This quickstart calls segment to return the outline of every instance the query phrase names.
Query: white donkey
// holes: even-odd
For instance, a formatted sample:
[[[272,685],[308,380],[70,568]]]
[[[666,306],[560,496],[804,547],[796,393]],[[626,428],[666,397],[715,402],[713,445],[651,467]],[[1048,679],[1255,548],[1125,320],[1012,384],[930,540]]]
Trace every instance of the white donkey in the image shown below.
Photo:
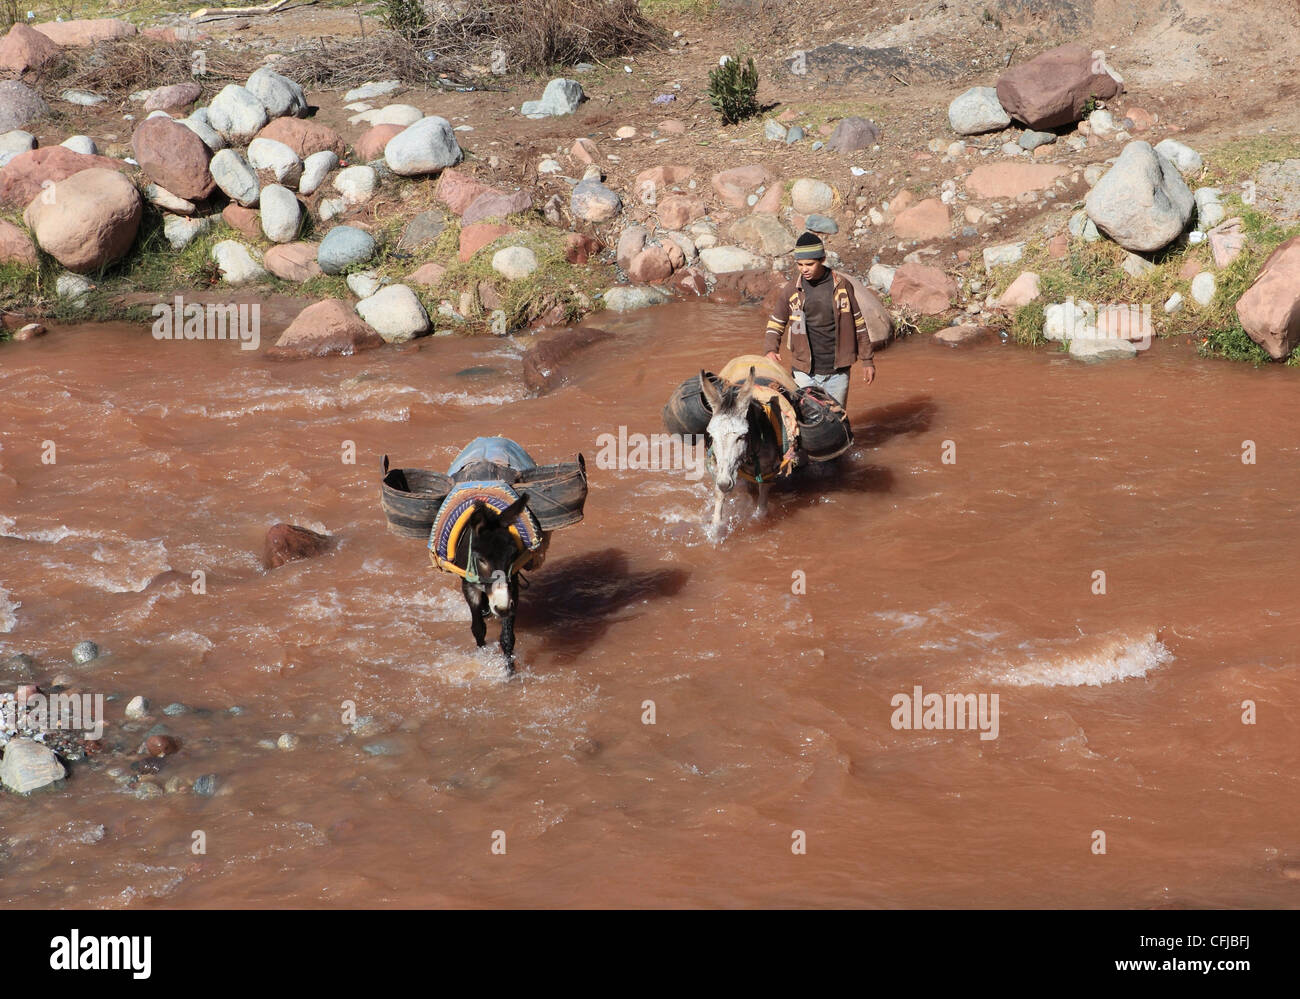
[[[699,376],[702,390],[712,414],[706,432],[709,443],[710,466],[715,484],[715,502],[711,529],[716,532],[721,523],[724,498],[735,486],[739,477],[745,477],[757,490],[757,502],[754,517],[762,517],[766,511],[767,494],[778,475],[782,457],[781,447],[764,406],[753,399],[755,368],[751,366],[746,380],[739,385],[729,384],[720,389],[703,370]]]

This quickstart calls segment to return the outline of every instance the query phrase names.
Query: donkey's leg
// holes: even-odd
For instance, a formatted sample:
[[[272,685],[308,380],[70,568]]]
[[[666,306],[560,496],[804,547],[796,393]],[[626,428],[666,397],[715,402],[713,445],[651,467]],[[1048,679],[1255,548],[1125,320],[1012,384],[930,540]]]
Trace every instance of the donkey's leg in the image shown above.
[[[757,484],[757,499],[754,514],[755,519],[761,518],[766,515],[768,493],[771,487],[770,483],[764,482]]]
[[[720,527],[722,519],[722,508],[725,497],[725,494],[715,486],[715,502],[712,522],[711,527],[715,531]]]
[[[514,647],[515,643],[515,617],[518,605],[518,595],[519,585],[517,576],[512,576],[509,582],[509,611],[502,619],[500,638],[500,647],[506,659],[508,673],[513,674],[515,667]]]
[[[462,583],[463,594],[471,612],[471,630],[478,647],[485,646],[486,625],[479,595],[470,588],[468,584]]]

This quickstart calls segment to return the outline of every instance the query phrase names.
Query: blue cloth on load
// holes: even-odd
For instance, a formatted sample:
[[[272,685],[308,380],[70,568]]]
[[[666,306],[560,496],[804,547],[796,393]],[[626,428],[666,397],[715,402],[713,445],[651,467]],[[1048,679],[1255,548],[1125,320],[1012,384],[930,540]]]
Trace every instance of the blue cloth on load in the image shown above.
[[[479,437],[466,446],[451,464],[447,474],[451,477],[472,461],[482,460],[509,467],[521,472],[535,468],[536,464],[529,454],[518,444],[512,440],[502,437]]]

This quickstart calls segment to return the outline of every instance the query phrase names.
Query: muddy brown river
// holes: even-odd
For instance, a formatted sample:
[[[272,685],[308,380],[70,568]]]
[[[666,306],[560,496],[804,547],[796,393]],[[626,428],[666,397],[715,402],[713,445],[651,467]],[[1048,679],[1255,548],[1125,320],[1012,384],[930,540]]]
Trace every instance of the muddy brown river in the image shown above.
[[[1277,416],[1295,405],[1295,372],[1198,361],[1188,348],[1159,342],[1136,360],[1089,367],[1057,353],[994,345],[961,353],[915,339],[882,353],[874,387],[855,376],[848,402],[858,442],[835,468],[817,467],[772,495],[768,519],[752,521],[748,496],[731,499],[722,538],[709,538],[710,488],[682,471],[596,468],[599,434],[659,432],[659,410],[678,381],[759,345],[763,318],[758,308],[681,304],[591,322],[618,334],[572,363],[568,385],[536,399],[522,386],[520,348],[508,339],[430,339],[418,349],[274,365],[231,342],[156,342],[145,328],[86,327],[0,348],[0,652],[35,655],[40,678],[69,673],[81,689],[108,694],[106,752],[31,798],[0,794],[0,899],[34,907],[401,906],[1120,906],[1295,906],[1300,899],[1300,696],[1290,522],[1300,482],[1298,443]],[[541,463],[587,456],[592,478],[584,523],[553,535],[548,561],[521,596],[517,678],[508,682],[496,647],[475,650],[458,583],[431,570],[421,543],[388,535],[378,501],[379,461],[443,470],[466,441],[488,433],[514,437]],[[216,793],[141,796],[110,776],[158,721],[183,742],[158,779],[216,774]],[[267,572],[260,566],[264,532],[280,520],[334,535],[334,552]],[[933,727],[901,697],[997,695],[996,727]],[[153,702],[150,721],[125,723],[122,709],[138,693]],[[100,644],[102,658],[78,667],[70,651],[83,638]],[[292,752],[273,747],[282,732],[300,737]],[[158,709],[174,701],[192,710],[169,718]]]

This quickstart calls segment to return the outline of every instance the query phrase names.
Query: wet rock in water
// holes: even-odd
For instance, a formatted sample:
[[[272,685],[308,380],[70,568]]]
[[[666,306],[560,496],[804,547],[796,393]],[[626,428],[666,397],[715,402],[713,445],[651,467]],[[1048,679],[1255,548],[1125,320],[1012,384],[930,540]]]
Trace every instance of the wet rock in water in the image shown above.
[[[525,382],[532,389],[540,392],[551,391],[564,382],[563,365],[574,356],[592,345],[612,338],[613,334],[601,329],[577,327],[564,330],[529,347],[523,357],[523,370]]]
[[[181,793],[192,789],[192,783],[188,778],[181,776],[172,776],[165,781],[164,789],[168,794]]]
[[[217,775],[213,774],[204,774],[194,780],[193,787],[193,792],[197,795],[204,797],[210,797],[214,795],[217,789],[218,783]]]
[[[150,736],[146,740],[145,744],[148,752],[151,756],[160,757],[172,755],[180,749],[180,742],[173,736],[159,734]]]
[[[147,717],[150,705],[149,701],[141,695],[137,695],[131,699],[126,706],[124,713],[128,719],[137,720],[143,719]]]
[[[7,682],[22,681],[34,679],[35,675],[36,659],[24,653],[17,653],[0,658],[0,676]]]
[[[66,771],[53,751],[46,746],[29,739],[15,739],[5,744],[3,760],[0,764],[0,780],[9,790],[19,793],[28,793],[56,782],[66,777]]]
[[[267,355],[276,358],[289,358],[332,355],[350,355],[363,350],[372,349],[383,345],[383,341],[377,332],[360,318],[349,303],[336,299],[329,299],[306,307],[292,322]]]
[[[264,563],[267,569],[273,569],[292,561],[310,558],[330,550],[334,542],[332,538],[295,525],[279,522],[268,530],[265,538]]]
[[[404,746],[395,739],[381,739],[367,744],[362,747],[367,754],[374,756],[394,756],[402,754],[405,750]]]
[[[131,770],[136,773],[144,775],[155,775],[161,772],[167,763],[163,756],[151,756],[135,761],[131,764]]]
[[[179,702],[174,702],[165,706],[162,710],[164,715],[171,717],[179,716],[186,713],[190,710],[188,706]]]
[[[77,644],[72,651],[72,656],[75,662],[79,664],[84,665],[99,657],[100,652],[99,647],[92,641],[86,640]]]
[[[394,284],[383,288],[375,294],[358,302],[356,306],[357,313],[388,343],[403,343],[428,333],[430,329],[429,315],[417,296],[407,285]]]
[[[286,751],[292,751],[296,749],[300,743],[300,737],[293,733],[283,733],[278,738],[276,744],[279,749]]]

